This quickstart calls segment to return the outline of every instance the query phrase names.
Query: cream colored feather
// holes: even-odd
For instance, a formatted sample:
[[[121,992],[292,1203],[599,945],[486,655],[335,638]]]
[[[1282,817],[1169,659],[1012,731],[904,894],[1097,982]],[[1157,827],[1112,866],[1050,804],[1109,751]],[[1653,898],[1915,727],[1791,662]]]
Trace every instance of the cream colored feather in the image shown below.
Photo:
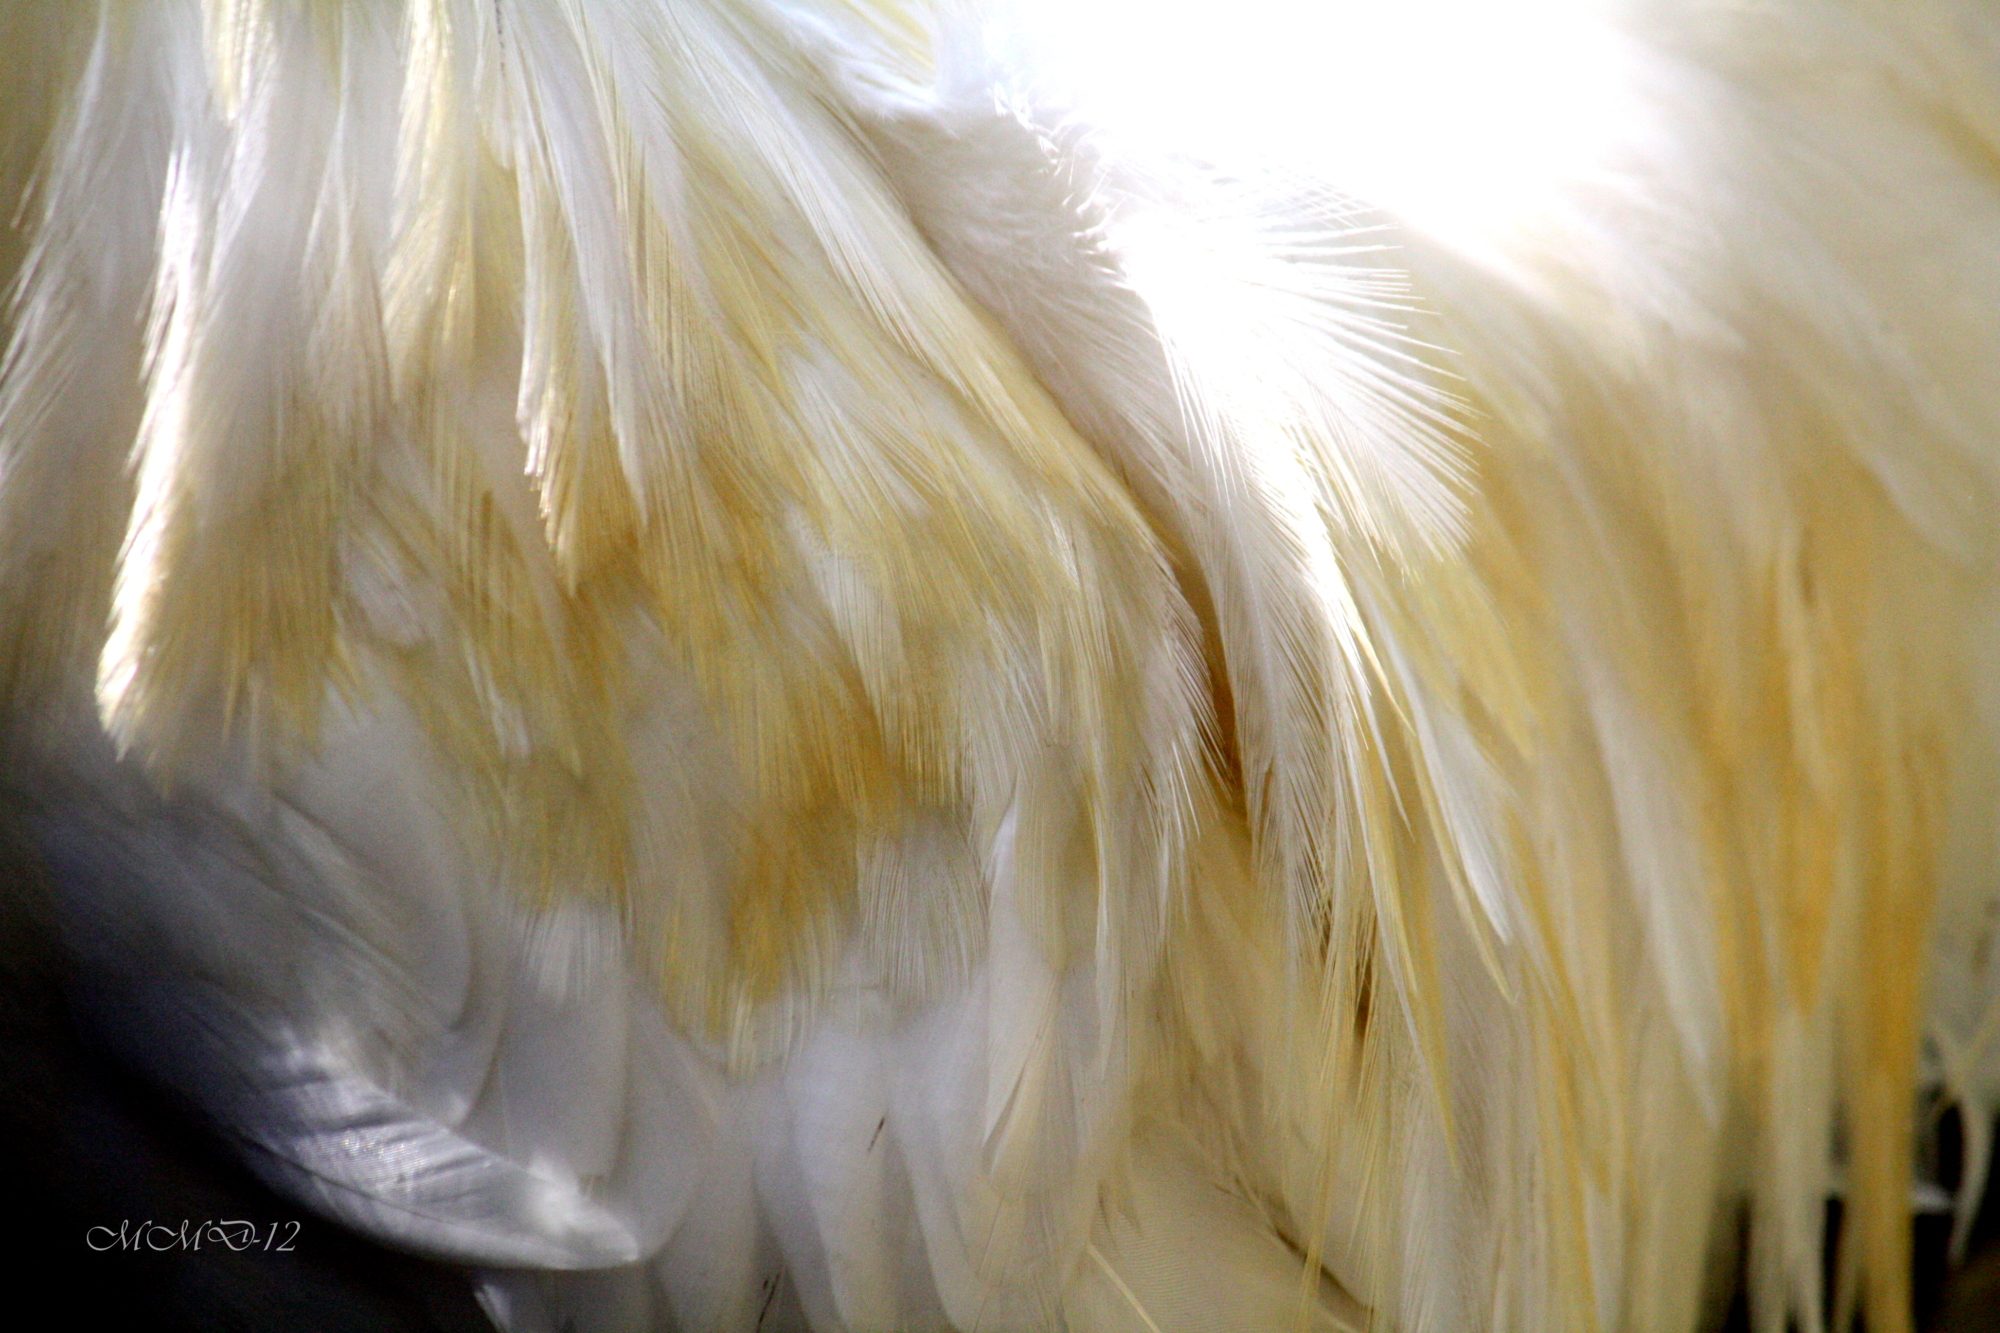
[[[2000,878],[2000,145],[2000,25],[1975,5],[1569,3],[1428,27],[1361,0],[1256,26],[1260,5],[1129,14],[871,0],[31,0],[0,15],[0,39],[35,69],[0,101],[10,292],[0,384],[0,695],[6,812],[52,869],[83,1005],[136,1066],[201,1109],[280,1190],[384,1241],[467,1264],[504,1327],[1695,1329],[1742,1268],[1757,1328],[1909,1327],[1912,1173],[1932,1085],[1963,1107],[1977,1191],[2000,1088],[2000,985],[1988,939]],[[1825,1200],[1847,1201],[1833,1306],[1822,1299]]]

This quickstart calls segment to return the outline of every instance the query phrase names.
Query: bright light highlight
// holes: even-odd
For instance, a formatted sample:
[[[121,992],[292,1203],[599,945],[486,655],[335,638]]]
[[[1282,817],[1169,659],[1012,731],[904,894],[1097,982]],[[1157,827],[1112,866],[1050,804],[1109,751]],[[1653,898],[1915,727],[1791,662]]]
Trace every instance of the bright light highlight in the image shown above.
[[[1078,99],[1092,120],[1143,146],[1229,162],[1297,169],[1398,214],[1412,225],[1468,241],[1529,219],[1565,183],[1589,172],[1630,122],[1629,64],[1624,49],[1594,15],[1592,0],[1345,0],[1324,4],[1273,0],[1029,0],[1025,40],[1061,92]]]

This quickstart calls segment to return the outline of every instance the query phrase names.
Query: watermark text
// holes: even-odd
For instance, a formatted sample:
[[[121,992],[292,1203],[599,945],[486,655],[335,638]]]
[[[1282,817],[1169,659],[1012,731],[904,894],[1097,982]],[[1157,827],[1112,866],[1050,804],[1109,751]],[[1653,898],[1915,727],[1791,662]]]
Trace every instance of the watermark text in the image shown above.
[[[94,1252],[194,1252],[222,1250],[234,1252],[261,1251],[284,1253],[293,1251],[302,1224],[297,1221],[277,1221],[265,1223],[239,1219],[183,1220],[176,1222],[125,1219],[116,1225],[96,1225],[85,1230],[84,1244]]]

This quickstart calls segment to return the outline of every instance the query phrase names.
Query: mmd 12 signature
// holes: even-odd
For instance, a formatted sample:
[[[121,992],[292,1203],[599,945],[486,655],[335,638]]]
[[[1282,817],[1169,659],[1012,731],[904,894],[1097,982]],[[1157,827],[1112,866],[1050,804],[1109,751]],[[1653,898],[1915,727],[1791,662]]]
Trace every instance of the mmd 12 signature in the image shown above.
[[[248,1220],[221,1219],[172,1223],[149,1220],[135,1222],[127,1218],[115,1227],[102,1224],[86,1229],[85,1244],[91,1251],[198,1252],[205,1250],[292,1252],[302,1225],[297,1221],[276,1221],[264,1224]]]

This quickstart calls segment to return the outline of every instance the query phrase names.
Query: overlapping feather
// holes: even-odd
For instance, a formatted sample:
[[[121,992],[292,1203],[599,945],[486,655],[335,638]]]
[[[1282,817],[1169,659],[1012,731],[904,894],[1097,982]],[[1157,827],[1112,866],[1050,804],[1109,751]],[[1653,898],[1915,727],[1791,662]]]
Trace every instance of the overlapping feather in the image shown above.
[[[234,894],[257,968],[188,1002],[255,1095],[210,1099],[298,1188],[357,1225],[474,1261],[644,1262],[588,1280],[494,1279],[490,1306],[507,1321],[845,1326],[1212,1326],[1173,1268],[1198,1266],[1247,1328],[1291,1302],[1308,1326],[1690,1328],[1743,1205],[1759,1326],[1907,1323],[1907,1196],[1921,1042],[1929,1026],[1947,1087],[1975,1110],[1995,1098],[1990,950],[1964,942],[1992,903],[1996,448],[1996,91],[1969,51],[1994,36],[1969,8],[1625,9],[1608,37],[1632,107],[1523,224],[1479,236],[1259,146],[1236,162],[1159,152],[950,6],[560,0],[103,4],[10,11],[0,35],[49,44],[48,78],[7,105],[9,182],[35,157],[0,380],[0,651],[11,800],[71,877],[95,964],[163,986],[211,968]],[[372,1116],[431,1157],[398,1182],[320,1151]],[[1844,1177],[1854,1219],[1833,1311],[1820,1298],[1823,1197]],[[346,779],[413,803],[407,822],[335,794]],[[464,964],[426,982],[411,920]],[[713,1159],[668,1169],[680,1125]]]

